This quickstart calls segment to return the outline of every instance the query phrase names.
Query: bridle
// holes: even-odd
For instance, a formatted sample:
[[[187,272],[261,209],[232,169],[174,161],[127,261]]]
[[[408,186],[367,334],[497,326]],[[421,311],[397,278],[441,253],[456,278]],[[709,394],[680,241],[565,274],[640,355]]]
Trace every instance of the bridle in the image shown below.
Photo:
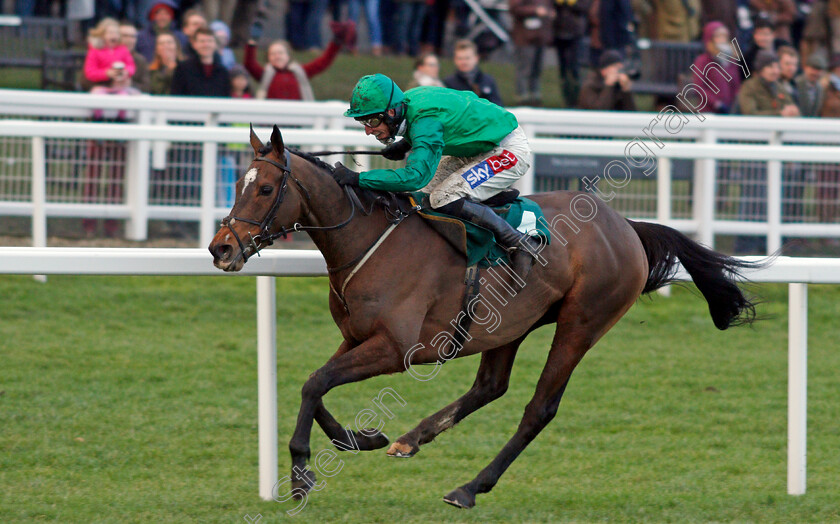
[[[290,161],[289,150],[285,148],[284,152],[285,166],[274,160],[263,156],[256,157],[253,162],[260,161],[266,162],[281,170],[283,174],[276,196],[271,206],[261,221],[254,220],[230,215],[221,220],[221,226],[229,229],[235,238],[240,248],[240,254],[231,262],[234,263],[241,256],[245,262],[252,256],[264,248],[272,245],[274,240],[280,237],[286,238],[288,234],[294,232],[320,230],[333,230],[345,227],[354,218],[356,209],[356,199],[351,197],[349,186],[343,186],[351,203],[351,211],[349,217],[340,223],[332,226],[306,226],[296,222],[289,229],[284,226],[276,233],[271,233],[271,226],[276,219],[280,206],[284,199],[288,185],[288,178],[291,177],[303,194],[308,204],[311,204],[309,192],[301,182],[292,174]],[[237,221],[257,226],[260,230],[256,236],[248,234],[247,245],[240,237],[232,227]]]
[[[307,203],[307,217],[310,213],[311,203],[309,191],[291,172],[289,149],[284,149],[285,166],[274,160],[263,156],[256,157],[254,161],[264,161],[281,170],[283,174],[277,194],[270,208],[260,222],[230,215],[221,221],[221,226],[229,229],[236,239],[241,251],[231,263],[236,263],[241,257],[245,263],[252,254],[259,254],[260,250],[271,245],[277,237],[286,237],[290,232],[336,230],[345,227],[353,220],[357,208],[366,216],[372,213],[375,203],[371,203],[371,208],[367,211],[356,194],[348,185],[343,186],[346,198],[350,201],[351,209],[349,216],[338,224],[330,226],[306,226],[296,222],[289,229],[284,226],[276,233],[271,233],[271,226],[276,219],[280,206],[284,199],[288,184],[289,176],[297,184]],[[344,297],[344,293],[348,284],[352,278],[385,240],[403,220],[421,209],[421,205],[415,205],[405,213],[402,209],[391,210],[385,205],[386,218],[390,226],[381,232],[376,239],[353,259],[346,263],[336,267],[328,267],[328,273],[333,274],[352,268],[338,290],[330,279],[330,287],[349,314],[349,307]],[[247,246],[232,227],[238,221],[259,227],[258,235],[254,236],[249,232]]]

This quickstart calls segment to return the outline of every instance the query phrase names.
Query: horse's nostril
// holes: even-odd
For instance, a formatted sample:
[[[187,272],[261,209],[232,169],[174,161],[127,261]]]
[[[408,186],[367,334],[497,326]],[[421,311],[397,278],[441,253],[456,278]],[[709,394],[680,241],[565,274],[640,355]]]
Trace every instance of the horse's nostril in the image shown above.
[[[211,250],[213,254],[216,258],[220,260],[225,261],[230,257],[232,250],[231,245],[227,244],[221,244],[216,246]]]

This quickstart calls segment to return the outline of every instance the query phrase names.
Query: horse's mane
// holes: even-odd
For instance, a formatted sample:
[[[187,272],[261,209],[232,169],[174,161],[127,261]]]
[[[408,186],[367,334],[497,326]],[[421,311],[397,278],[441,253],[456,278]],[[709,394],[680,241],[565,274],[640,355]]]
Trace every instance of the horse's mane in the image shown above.
[[[379,203],[385,206],[386,204],[380,197],[386,196],[393,199],[393,193],[389,192],[372,190],[359,187],[352,187],[361,200],[363,204],[368,203]],[[296,149],[289,148],[289,151],[297,156],[310,162],[321,168],[327,170],[331,176],[334,172],[335,168],[316,156]]]
[[[405,213],[411,207],[406,197],[395,192],[372,190],[356,186],[352,188],[363,208],[363,213],[367,215],[370,211],[364,212],[365,207],[370,210],[377,206],[381,207],[387,210],[393,210],[402,209]],[[332,176],[335,170],[335,168],[324,161],[317,156],[294,149],[288,148],[291,153],[303,159],[308,161],[325,170]],[[266,149],[270,152],[272,146],[268,145]],[[266,154],[261,149],[261,154]]]
[[[331,175],[334,171],[334,167],[330,165],[326,162],[319,158],[313,155],[294,149],[289,148],[289,151],[297,156],[306,160],[312,163],[321,168],[327,170]]]
[[[321,159],[315,156],[293,148],[287,148],[289,152],[301,158],[306,160],[327,171],[331,174],[334,172],[334,167],[330,165]],[[259,149],[259,155],[267,155],[273,151],[273,147],[271,143],[267,143]]]

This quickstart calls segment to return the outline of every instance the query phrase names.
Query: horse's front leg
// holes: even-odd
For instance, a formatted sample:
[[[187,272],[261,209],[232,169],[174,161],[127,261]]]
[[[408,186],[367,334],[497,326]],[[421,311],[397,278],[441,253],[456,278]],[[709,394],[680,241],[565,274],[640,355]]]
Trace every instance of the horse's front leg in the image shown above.
[[[403,352],[393,344],[393,340],[383,335],[376,335],[353,349],[331,360],[311,375],[302,388],[302,401],[295,430],[289,445],[292,462],[292,487],[308,491],[315,481],[315,474],[306,468],[310,454],[310,442],[312,423],[320,404],[322,410],[326,412],[321,402],[322,397],[333,388],[340,385],[359,381],[383,374],[404,371]]]
[[[344,428],[331,414],[326,408],[321,399],[316,406],[314,418],[326,435],[334,444],[339,451],[347,451],[348,447],[338,444],[352,443],[354,447],[360,451],[366,451],[379,449],[388,445],[389,441],[385,433],[368,431],[362,432],[353,430],[351,438],[347,433],[348,429]],[[339,347],[335,354],[327,361],[330,362],[353,349],[355,345],[345,340]]]
[[[388,436],[383,433],[370,428],[363,428],[359,431],[352,431],[348,428],[344,428],[331,414],[324,405],[323,400],[319,400],[314,416],[315,420],[339,451],[348,451],[351,449],[356,449],[360,451],[370,451],[383,448],[389,444]],[[352,433],[352,438],[348,433]]]

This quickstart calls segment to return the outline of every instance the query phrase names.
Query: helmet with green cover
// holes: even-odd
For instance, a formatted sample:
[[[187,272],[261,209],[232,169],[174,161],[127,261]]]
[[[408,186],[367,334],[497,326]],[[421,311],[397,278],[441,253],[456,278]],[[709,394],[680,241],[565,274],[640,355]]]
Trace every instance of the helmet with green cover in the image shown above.
[[[343,114],[348,117],[357,118],[385,112],[389,109],[396,108],[405,101],[404,93],[393,80],[382,74],[375,74],[362,77],[357,83],[350,98],[350,108]]]

